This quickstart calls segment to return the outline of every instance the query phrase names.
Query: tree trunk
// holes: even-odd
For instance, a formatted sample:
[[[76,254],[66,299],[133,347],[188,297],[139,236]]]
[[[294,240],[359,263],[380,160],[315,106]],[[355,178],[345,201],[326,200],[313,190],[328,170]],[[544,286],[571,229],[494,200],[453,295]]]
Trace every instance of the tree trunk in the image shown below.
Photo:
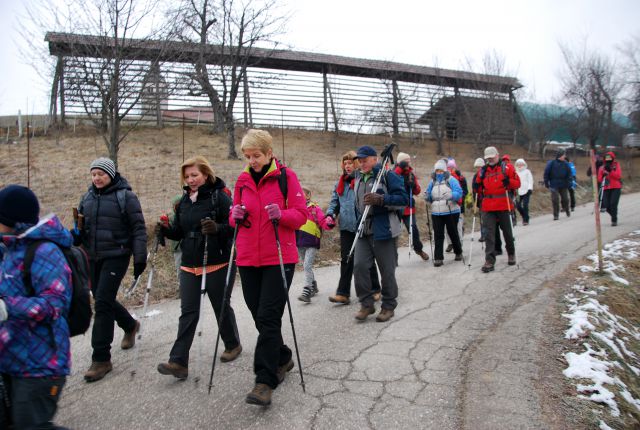
[[[228,151],[227,159],[239,159],[235,147],[235,125],[232,123],[227,125],[226,129],[227,133]]]

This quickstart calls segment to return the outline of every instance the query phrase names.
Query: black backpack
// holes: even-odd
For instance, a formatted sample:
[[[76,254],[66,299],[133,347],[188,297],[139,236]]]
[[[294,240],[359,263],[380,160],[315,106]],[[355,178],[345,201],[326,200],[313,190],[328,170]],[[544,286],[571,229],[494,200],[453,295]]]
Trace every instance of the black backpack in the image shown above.
[[[60,246],[56,244],[63,253],[72,272],[72,293],[70,306],[68,315],[66,317],[71,337],[87,332],[90,325],[92,314],[90,302],[90,288],[91,284],[90,267],[88,257],[85,251],[81,247],[72,246],[68,248]],[[24,283],[30,296],[35,294],[31,281],[31,268],[37,248],[42,244],[48,242],[55,243],[47,240],[38,240],[28,245],[24,258]]]

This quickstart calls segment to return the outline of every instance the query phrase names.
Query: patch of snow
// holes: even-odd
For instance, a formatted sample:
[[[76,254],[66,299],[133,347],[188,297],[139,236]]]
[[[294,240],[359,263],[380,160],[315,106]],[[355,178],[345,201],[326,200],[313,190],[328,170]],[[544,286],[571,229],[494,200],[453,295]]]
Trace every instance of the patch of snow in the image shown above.
[[[628,402],[632,405],[635,406],[640,412],[640,400],[634,398],[629,391],[625,389],[621,391],[621,396]]]
[[[602,430],[616,430],[606,424],[603,420],[600,420],[599,425],[599,429]]]

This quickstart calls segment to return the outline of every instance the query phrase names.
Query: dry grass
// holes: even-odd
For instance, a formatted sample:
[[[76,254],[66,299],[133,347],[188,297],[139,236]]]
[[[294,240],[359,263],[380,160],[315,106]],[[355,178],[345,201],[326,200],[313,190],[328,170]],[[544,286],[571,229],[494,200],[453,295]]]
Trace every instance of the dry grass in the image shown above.
[[[71,208],[75,206],[90,183],[88,167],[93,158],[107,154],[103,140],[88,128],[78,128],[75,134],[70,132],[56,133],[31,139],[30,152],[30,185],[40,198],[43,213],[54,212],[59,215],[65,225],[72,226]],[[179,126],[160,129],[147,127],[134,130],[122,144],[119,154],[119,170],[127,179],[140,199],[149,228],[160,214],[169,210],[170,199],[180,191],[179,167],[183,159],[182,130]],[[360,145],[368,144],[380,149],[389,141],[388,137],[350,134],[339,135],[337,141],[332,133],[297,130],[284,130],[276,129],[271,131],[277,156],[282,159],[282,143],[284,139],[284,160],[298,175],[302,184],[312,190],[313,198],[326,208],[337,176],[341,154]],[[245,163],[241,160],[228,160],[225,136],[211,135],[205,126],[192,126],[185,129],[184,150],[185,156],[202,155],[209,159],[218,175],[232,188]],[[27,152],[26,141],[16,144],[0,145],[0,186],[11,183],[27,184]],[[428,183],[426,177],[436,159],[435,143],[429,140],[413,144],[407,139],[400,138],[398,142],[401,150],[414,157],[413,163],[423,188]],[[176,296],[175,278],[170,253],[162,250],[158,257],[157,285],[152,295],[153,300]],[[447,152],[457,160],[459,167],[468,178],[472,177],[474,159],[481,155],[481,151],[472,145],[452,142],[444,145]],[[318,264],[329,264],[339,261],[339,231],[325,232]],[[512,159],[526,158],[537,182],[540,178],[545,162],[528,157],[524,148],[507,146],[499,150],[511,154]],[[534,214],[548,209],[549,199],[545,192],[535,192],[531,205]],[[424,238],[426,231],[424,204],[418,198],[417,213],[419,228]],[[586,181],[587,158],[577,158],[578,180]],[[406,245],[407,237],[402,235],[401,244]],[[238,131],[239,139],[244,131]]]

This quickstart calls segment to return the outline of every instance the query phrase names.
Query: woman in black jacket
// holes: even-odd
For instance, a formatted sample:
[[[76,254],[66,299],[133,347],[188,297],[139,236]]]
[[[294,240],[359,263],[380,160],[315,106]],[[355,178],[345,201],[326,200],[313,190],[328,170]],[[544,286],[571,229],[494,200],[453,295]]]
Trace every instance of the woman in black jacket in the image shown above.
[[[121,345],[121,349],[131,349],[135,343],[135,337],[140,325],[116,299],[117,292],[128,267],[132,253],[134,258],[134,277],[139,277],[146,268],[147,251],[146,247],[147,239],[146,226],[139,201],[126,180],[117,172],[114,162],[107,158],[98,158],[92,162],[90,168],[92,183],[87,193],[82,197],[78,210],[83,219],[82,228],[73,231],[75,245],[81,244],[89,256],[92,280],[92,291],[95,302],[95,315],[91,342],[93,350],[91,366],[84,376],[87,383],[99,380],[112,370],[110,349],[114,334],[114,320],[125,333]]]
[[[178,205],[172,225],[165,219],[160,222],[161,233],[166,237],[173,240],[179,240],[182,253],[180,276],[181,315],[179,321],[177,338],[171,350],[168,363],[160,363],[157,368],[161,374],[174,376],[179,379],[186,379],[188,375],[189,352],[198,323],[201,297],[200,290],[203,267],[205,236],[207,236],[208,250],[206,269],[207,274],[205,287],[217,319],[225,302],[224,318],[220,325],[220,335],[226,348],[219,359],[223,362],[228,362],[236,359],[242,350],[234,312],[230,305],[230,297],[235,278],[235,262],[231,269],[230,284],[227,297],[223,298],[234,229],[229,227],[229,212],[232,201],[223,180],[216,177],[207,160],[201,156],[197,156],[184,162],[181,167],[181,178],[184,184],[185,193]]]

